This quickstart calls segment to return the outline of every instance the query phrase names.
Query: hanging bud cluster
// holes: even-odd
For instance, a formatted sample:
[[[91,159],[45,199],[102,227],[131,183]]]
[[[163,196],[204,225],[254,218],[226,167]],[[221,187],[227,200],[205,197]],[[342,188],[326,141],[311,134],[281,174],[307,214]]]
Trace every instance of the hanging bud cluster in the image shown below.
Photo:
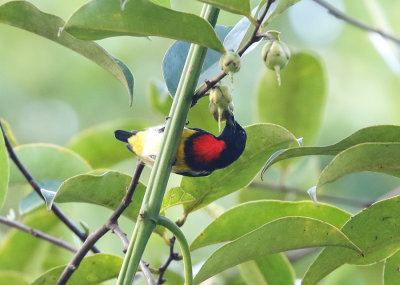
[[[234,73],[238,72],[239,71],[241,66],[239,54],[236,52],[231,51],[224,53],[221,57],[219,63],[220,69],[230,76]]]
[[[262,58],[267,68],[275,71],[278,79],[278,84],[281,85],[280,75],[280,71],[286,66],[289,61],[291,54],[289,49],[286,44],[279,39],[279,32],[274,39],[268,39],[262,50]]]
[[[226,121],[228,115],[234,111],[234,106],[232,102],[232,97],[229,90],[228,86],[216,86],[211,89],[209,95],[209,101],[210,99],[209,108],[210,112],[213,116],[216,121],[218,121],[219,130],[221,131],[221,122]]]

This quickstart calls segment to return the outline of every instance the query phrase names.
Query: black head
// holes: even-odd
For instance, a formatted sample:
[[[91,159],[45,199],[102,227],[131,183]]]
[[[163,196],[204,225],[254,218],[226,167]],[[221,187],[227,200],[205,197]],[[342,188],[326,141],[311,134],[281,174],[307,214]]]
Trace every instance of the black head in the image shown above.
[[[235,120],[233,114],[228,115],[225,127],[219,138],[220,139],[224,140],[227,146],[221,155],[222,156],[221,163],[225,164],[220,166],[223,166],[217,168],[221,168],[225,167],[233,162],[238,159],[241,154],[242,154],[244,150],[246,145],[247,135],[245,131]]]

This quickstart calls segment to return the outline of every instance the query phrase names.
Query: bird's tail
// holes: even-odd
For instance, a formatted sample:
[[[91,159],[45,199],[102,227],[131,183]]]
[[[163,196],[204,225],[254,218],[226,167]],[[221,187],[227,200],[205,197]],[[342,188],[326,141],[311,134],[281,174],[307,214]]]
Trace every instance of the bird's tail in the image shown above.
[[[125,142],[127,143],[129,138],[137,133],[139,131],[134,131],[130,132],[122,130],[117,130],[116,129],[115,134],[116,139],[121,140],[119,141]]]

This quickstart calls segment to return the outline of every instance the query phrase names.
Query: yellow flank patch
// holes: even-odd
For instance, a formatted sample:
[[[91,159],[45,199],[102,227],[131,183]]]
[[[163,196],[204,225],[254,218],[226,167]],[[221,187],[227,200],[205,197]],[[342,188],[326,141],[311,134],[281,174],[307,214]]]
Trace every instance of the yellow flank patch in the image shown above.
[[[176,156],[176,162],[174,166],[173,167],[173,171],[176,172],[187,172],[191,170],[186,164],[185,161],[185,156],[184,149],[186,140],[192,135],[196,132],[196,131],[189,129],[184,129],[182,135],[181,140],[180,140]]]
[[[143,151],[143,145],[145,134],[144,132],[139,132],[135,135],[131,136],[128,140],[128,142],[132,149],[135,153],[136,155],[141,156]]]

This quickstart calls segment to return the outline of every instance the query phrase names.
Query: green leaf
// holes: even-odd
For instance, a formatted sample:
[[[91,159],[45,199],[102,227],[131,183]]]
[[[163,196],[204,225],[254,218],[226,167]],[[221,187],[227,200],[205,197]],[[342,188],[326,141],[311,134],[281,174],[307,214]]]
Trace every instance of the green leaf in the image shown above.
[[[282,13],[291,6],[295,4],[301,0],[278,0],[278,3],[275,8],[272,12],[266,19],[263,25],[265,26],[274,18]],[[266,0],[264,0],[260,3],[260,7],[264,4],[262,3],[266,3]]]
[[[322,119],[322,112],[327,90],[326,85],[325,71],[319,59],[310,54],[304,53],[293,54],[287,67],[281,71],[282,86],[278,85],[275,72],[267,69],[260,83],[258,93],[258,112],[260,120],[264,122],[269,122],[281,125],[291,131],[297,137],[303,137],[306,144],[312,142],[316,136]]]
[[[21,145],[15,148],[15,151],[22,163],[37,181],[43,186],[51,184],[52,185],[56,185],[68,178],[79,174],[91,171],[90,165],[82,158],[71,150],[59,146],[48,144],[33,144]],[[11,169],[10,183],[27,183],[25,179],[16,167],[12,164]]]
[[[70,284],[79,285],[98,284],[101,282],[109,280],[117,277],[123,261],[123,258],[114,255],[106,254],[95,254],[95,255],[84,258],[80,264],[78,268],[71,277],[68,282]],[[52,269],[45,273],[33,282],[32,285],[51,285],[56,284],[58,279],[63,271],[66,265],[63,265]]]
[[[254,260],[243,263],[238,266],[239,269],[243,278],[246,282],[247,285],[266,285],[270,284],[275,285],[284,285],[295,284],[295,273],[293,268],[288,260],[284,254],[279,253],[261,257]]]
[[[247,140],[246,147],[243,153],[236,162],[224,169],[218,170],[206,177],[199,177],[193,178],[187,177],[183,177],[180,187],[183,191],[189,194],[195,198],[194,202],[184,204],[184,209],[186,214],[205,206],[210,203],[218,199],[242,188],[246,186],[252,181],[259,171],[265,161],[265,157],[268,157],[277,150],[287,146],[296,141],[295,137],[288,131],[280,126],[271,124],[255,124],[244,128],[247,134]]]
[[[171,4],[170,6],[170,0],[150,0],[153,2],[157,4],[165,7],[170,8]]]
[[[399,211],[400,203],[400,195],[393,198],[381,201],[374,204],[369,208],[365,209],[353,217],[342,227],[341,231],[352,241],[360,247],[364,254],[364,258],[350,250],[343,248],[327,248],[322,251],[318,257],[310,267],[303,278],[303,285],[317,284],[323,278],[331,272],[346,263],[350,264],[365,265],[371,264],[384,259],[396,252],[400,247],[400,215]]]
[[[125,120],[105,123],[83,130],[75,136],[68,142],[67,147],[80,155],[84,158],[95,168],[102,168],[109,167],[122,160],[132,158],[133,154],[126,148],[124,144],[116,139],[114,135],[115,130],[120,129],[129,131],[132,130],[141,130],[149,126],[148,124],[134,119],[128,119],[130,120]]]
[[[119,1],[99,0],[93,0],[79,8],[71,17],[66,24],[65,30],[80,39],[89,40],[96,40],[109,37],[129,35],[132,36],[158,36],[195,43],[222,52],[226,51],[209,23],[200,17],[192,14],[175,11],[158,5],[146,0],[131,0],[127,2],[122,12]]]
[[[79,175],[66,180],[60,187],[55,197],[54,201],[58,203],[77,202],[89,203],[103,206],[114,210],[119,206],[126,192],[126,189],[129,185],[131,180],[131,176],[115,171],[108,171],[102,174],[89,174]],[[123,214],[131,220],[135,221],[139,212],[145,191],[145,186],[141,183],[139,183],[133,195],[132,202]]]
[[[0,285],[11,285],[9,284],[16,285],[29,285],[30,283],[27,277],[22,274],[21,273],[21,272],[9,270],[0,270]]]
[[[325,222],[310,218],[300,217],[286,217],[278,219],[266,224],[247,234],[223,246],[216,251],[207,259],[197,275],[195,277],[193,283],[198,284],[214,275],[240,263],[267,255],[294,249],[324,246],[335,246],[343,249],[346,247],[355,254],[359,254],[358,248],[337,228]]]
[[[9,231],[3,240],[0,249],[0,270],[14,270],[25,274],[34,275],[59,265],[66,263],[73,254],[48,242],[44,241],[24,232],[14,229]],[[61,223],[53,213],[50,213],[45,210],[40,210],[25,216],[23,222],[27,226],[44,232],[54,236],[66,236],[65,228],[60,227]]]
[[[387,285],[399,285],[400,283],[400,249],[399,251],[387,259],[386,258],[384,269],[384,284]]]
[[[182,190],[180,187],[176,187],[170,189],[163,199],[161,208],[160,212],[162,212],[171,207],[178,205],[183,205],[186,203],[191,203],[195,201],[195,198],[191,195]]]
[[[240,14],[242,15],[251,17],[251,13],[250,2],[249,0],[198,0],[201,2],[205,3],[210,4],[216,7],[233,13]]]
[[[5,145],[4,138],[0,130],[0,210],[3,205],[5,201],[7,194],[8,186],[10,175],[10,169],[8,152]]]
[[[390,125],[379,125],[364,128],[357,131],[351,135],[337,143],[332,145],[321,147],[296,147],[288,149],[269,161],[269,162],[266,166],[265,170],[275,163],[285,159],[304,156],[311,155],[336,155],[340,152],[357,144],[369,142],[400,142],[400,126]]]
[[[400,143],[363,143],[347,149],[337,155],[325,168],[320,174],[317,185],[317,190],[326,184],[334,181],[343,176],[356,172],[367,171],[382,172],[393,176],[400,177]]]
[[[282,217],[293,216],[299,216],[313,218],[326,222],[336,227],[340,228],[350,218],[350,214],[333,206],[322,204],[318,207],[311,201],[294,202],[278,201],[255,201],[238,205],[225,212],[208,225],[195,239],[191,245],[191,250],[213,244],[227,241],[231,241],[267,223]]]
[[[149,85],[150,92],[150,101],[153,108],[154,109],[159,113],[164,116],[168,116],[172,103],[172,98],[170,97],[168,92],[164,85],[161,82],[152,80]]]
[[[133,96],[134,79],[132,74],[128,67],[118,59],[112,56],[101,47],[94,42],[82,41],[75,38],[65,31],[58,36],[59,30],[66,23],[60,18],[53,15],[44,13],[27,1],[11,1],[0,6],[0,23],[2,23],[17,27],[36,34],[60,44],[82,55],[96,63],[103,68],[108,71],[120,81],[126,88],[132,100]]]
[[[8,122],[3,119],[0,118],[0,120],[2,124],[8,139],[12,146],[14,147],[18,145],[18,142],[13,132],[12,131],[11,127]]]

